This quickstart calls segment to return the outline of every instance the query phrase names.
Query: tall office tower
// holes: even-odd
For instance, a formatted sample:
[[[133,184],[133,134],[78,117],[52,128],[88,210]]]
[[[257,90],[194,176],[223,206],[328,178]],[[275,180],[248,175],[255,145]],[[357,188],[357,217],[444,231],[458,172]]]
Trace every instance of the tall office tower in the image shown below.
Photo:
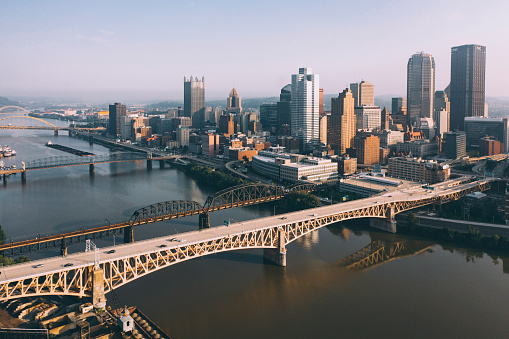
[[[390,129],[389,117],[389,113],[386,107],[385,106],[381,112],[381,124],[380,129],[382,130],[386,130]]]
[[[299,68],[299,74],[292,74],[291,95],[292,99],[291,104],[291,135],[299,138],[300,146],[300,151],[305,151],[308,146],[313,142],[319,142],[319,75],[312,73],[312,68]]]
[[[356,132],[356,119],[354,111],[354,99],[351,90],[346,89],[341,93],[339,94],[338,98],[331,98],[331,106],[330,125],[328,122],[328,131],[327,140],[332,150],[334,150],[335,154],[342,155],[346,153],[347,148],[351,148],[353,146],[353,142]]]
[[[191,118],[192,122],[192,127],[200,129],[204,127],[205,119],[205,96],[204,77],[200,80],[191,76],[188,81],[184,76],[184,116]]]
[[[237,114],[241,113],[242,109],[241,103],[241,99],[237,91],[234,87],[229,94],[229,96],[227,99],[227,113],[233,113]]]
[[[263,130],[268,131],[272,133],[276,133],[278,126],[278,112],[277,108],[278,108],[277,104],[261,104],[260,107],[260,122],[262,126]]]
[[[464,130],[464,117],[480,117],[484,116],[485,104],[485,69],[486,47],[478,45],[464,45],[451,48],[451,71],[450,94],[451,130],[455,129]]]
[[[421,118],[433,118],[433,103],[435,88],[435,63],[433,57],[429,54],[422,52],[419,53],[415,54],[409,59],[407,69],[407,117],[408,125],[417,126],[418,120]]]
[[[320,117],[323,113],[323,88],[320,88],[319,91],[319,111]]]
[[[355,101],[355,106],[364,106],[362,105],[370,106],[374,106],[374,85],[366,81],[362,81],[359,83],[351,83],[350,88]]]
[[[219,121],[218,131],[220,134],[224,134],[225,136],[229,137],[235,133],[235,123],[233,119],[233,115],[227,114],[229,115],[221,115]]]
[[[320,122],[320,142],[326,145],[327,145],[327,136],[328,126],[327,128],[328,115],[330,115],[330,113],[327,113],[320,116],[319,124]]]
[[[288,84],[281,89],[280,100],[277,104],[277,133],[280,135],[290,135],[291,117],[291,86],[292,85]]]
[[[401,97],[395,97],[397,98],[392,98],[392,105],[391,114],[406,115],[407,113],[407,98]]]
[[[369,130],[376,130],[381,128],[381,111],[380,107],[376,106],[356,106],[354,109],[356,120],[356,129]]]
[[[121,123],[122,117],[126,116],[126,105],[122,105],[121,103],[116,103],[113,105],[109,105],[109,118],[108,133],[115,137],[116,137],[122,134]]]

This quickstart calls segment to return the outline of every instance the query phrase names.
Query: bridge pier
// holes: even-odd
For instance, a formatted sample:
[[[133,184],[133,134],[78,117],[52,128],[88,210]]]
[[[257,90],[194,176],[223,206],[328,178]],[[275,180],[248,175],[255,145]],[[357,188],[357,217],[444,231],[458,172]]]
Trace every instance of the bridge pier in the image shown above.
[[[58,130],[54,130],[54,136],[58,136]]]
[[[90,175],[94,175],[95,171],[95,166],[92,162],[89,166],[89,171]]]
[[[205,228],[210,228],[210,224],[209,213],[201,213],[203,214],[199,214],[199,227],[200,229]]]
[[[21,172],[21,181],[24,185],[26,182],[26,171],[22,171],[24,172]]]
[[[160,169],[164,169],[165,167],[165,160],[159,160],[159,165]]]
[[[395,213],[394,208],[390,207],[389,207],[386,212],[386,217],[385,219],[377,218],[371,218],[370,221],[370,226],[390,233],[396,233],[397,231],[396,223],[395,218]]]
[[[62,238],[62,243],[60,251],[61,256],[67,256],[68,253],[66,243],[66,238],[64,238],[66,237]]]
[[[6,174],[4,174],[2,175],[3,179],[3,184],[6,185],[7,183],[7,178]]]
[[[103,269],[99,268],[100,269],[93,269],[92,276],[92,303],[95,309],[104,309],[106,305],[106,299],[104,289],[104,278]]]
[[[280,229],[278,232],[278,248],[264,248],[264,259],[274,264],[285,267],[286,265],[286,238],[284,230]]]
[[[152,169],[152,160],[148,159],[150,160],[147,160],[147,169],[150,170]]]
[[[134,240],[134,235],[133,228],[132,226],[128,226],[124,228],[124,243],[132,243]]]

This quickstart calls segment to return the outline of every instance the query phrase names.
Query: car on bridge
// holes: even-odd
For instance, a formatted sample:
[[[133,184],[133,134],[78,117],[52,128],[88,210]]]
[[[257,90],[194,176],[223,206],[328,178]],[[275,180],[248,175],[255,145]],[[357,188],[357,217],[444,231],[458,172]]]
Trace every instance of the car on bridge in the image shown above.
[[[69,267],[73,266],[73,263],[67,263],[62,266],[64,267]]]
[[[44,266],[45,265],[41,263],[41,264],[34,265],[33,268],[39,268]]]
[[[168,246],[166,244],[162,244],[157,247],[164,248]]]
[[[113,249],[106,252],[108,254],[112,254],[116,252],[117,251]]]

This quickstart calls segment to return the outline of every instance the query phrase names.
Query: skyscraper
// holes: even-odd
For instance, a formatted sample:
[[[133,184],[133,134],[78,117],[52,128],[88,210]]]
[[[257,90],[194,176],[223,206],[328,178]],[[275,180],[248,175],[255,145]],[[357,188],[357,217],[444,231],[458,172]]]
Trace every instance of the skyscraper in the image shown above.
[[[350,88],[355,101],[355,106],[374,106],[374,85],[364,80],[359,83],[351,83]]]
[[[319,142],[319,75],[312,73],[312,68],[299,68],[299,74],[292,74],[291,95],[292,99],[291,104],[291,135],[299,138],[300,146],[301,151],[305,151],[312,142]]]
[[[402,97],[395,97],[397,98],[392,98],[392,107],[391,114],[407,115],[407,99]]]
[[[328,125],[328,130],[327,141],[332,149],[334,150],[335,154],[342,155],[346,152],[347,148],[351,148],[353,146],[353,142],[356,132],[356,119],[354,111],[354,99],[351,90],[346,89],[338,95],[338,98],[331,98],[331,113]]]
[[[433,57],[429,54],[422,52],[420,52],[415,54],[409,59],[407,69],[407,119],[409,125],[416,126],[419,119],[422,118],[433,118],[433,103],[435,88],[435,63]]]
[[[205,98],[204,77],[200,80],[191,76],[188,81],[184,76],[184,116],[192,118],[192,128],[203,128],[205,123]]]
[[[122,117],[126,116],[126,105],[122,105],[121,103],[116,103],[113,105],[109,105],[109,118],[108,133],[115,137],[121,135],[121,123]]]
[[[290,135],[291,131],[290,127],[291,125],[291,84],[288,84],[281,89],[280,100],[277,104],[277,133],[281,135]]]
[[[484,115],[485,103],[485,69],[486,47],[478,45],[464,45],[451,48],[451,71],[450,94],[451,130],[455,129],[464,130],[464,117],[479,117]]]
[[[227,113],[234,113],[238,114],[242,111],[241,100],[241,99],[238,92],[234,87],[229,94],[229,96],[227,99]]]

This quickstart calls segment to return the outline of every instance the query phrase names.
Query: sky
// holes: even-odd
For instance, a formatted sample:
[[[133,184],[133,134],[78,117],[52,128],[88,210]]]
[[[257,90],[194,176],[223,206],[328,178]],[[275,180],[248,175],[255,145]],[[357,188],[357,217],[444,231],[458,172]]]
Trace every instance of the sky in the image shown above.
[[[509,11],[509,1],[502,0],[394,1],[383,0],[345,1],[263,1],[176,1],[170,0],[48,1],[0,0],[0,97],[33,96],[74,97],[92,101],[118,102],[183,100],[183,79],[190,76],[205,77],[206,99],[226,98],[232,87],[236,87],[241,97],[278,96],[282,87],[290,82],[299,67],[311,67],[320,77],[320,86],[326,94],[339,93],[352,82],[365,80],[375,84],[375,96],[386,95],[406,96],[406,70],[408,59],[416,52],[423,51],[434,56],[436,67],[436,90],[443,90],[450,81],[450,47],[466,44],[479,44],[487,47],[486,96],[509,96],[506,79],[509,75],[509,20],[505,17]]]

